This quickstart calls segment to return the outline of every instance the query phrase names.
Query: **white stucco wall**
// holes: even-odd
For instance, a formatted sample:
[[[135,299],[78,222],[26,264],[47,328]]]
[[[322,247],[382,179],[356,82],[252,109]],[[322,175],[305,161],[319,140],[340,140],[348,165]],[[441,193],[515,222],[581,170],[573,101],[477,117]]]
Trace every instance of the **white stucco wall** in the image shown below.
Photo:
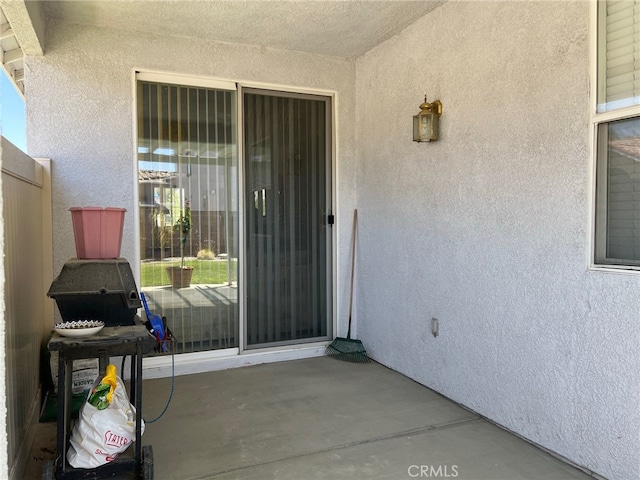
[[[588,144],[589,3],[577,2],[449,2],[354,63],[333,58],[159,36],[138,36],[112,30],[48,27],[46,56],[27,59],[27,117],[29,154],[53,158],[54,271],[75,254],[69,207],[80,205],[113,205],[127,208],[122,255],[135,259],[134,217],[135,195],[132,68],[141,68],[338,91],[338,219],[340,251],[350,253],[351,210],[358,198],[359,228],[355,316],[356,330],[372,357],[586,468],[612,479],[639,478],[640,378],[638,307],[639,276],[587,271],[590,164]],[[411,120],[424,96],[444,102],[441,140],[431,145],[411,142]],[[341,258],[339,274],[340,319],[346,319],[349,259]],[[430,317],[440,319],[440,337],[430,336]]]
[[[114,206],[127,208],[121,255],[128,259],[135,259],[134,217],[137,201],[134,192],[136,177],[134,161],[133,117],[134,113],[132,69],[144,69],[322,90],[337,92],[339,134],[337,152],[340,181],[353,186],[354,114],[355,63],[351,60],[246,46],[200,41],[193,39],[127,33],[122,31],[80,27],[61,27],[54,22],[47,25],[47,49],[44,57],[27,59],[28,76],[27,123],[29,153],[33,156],[47,156],[53,159],[54,272],[58,273],[64,262],[75,255],[75,250],[69,206]],[[348,187],[338,200],[347,209],[353,208],[356,190]],[[349,233],[350,219],[347,215],[345,232]],[[340,243],[348,244],[348,237]]]
[[[640,479],[640,368],[639,276],[588,271],[590,178],[589,135],[589,2],[449,2],[356,61],[359,222],[357,330],[369,353],[376,359],[580,465],[612,479]],[[443,104],[440,142],[430,144],[412,143],[411,122],[426,92],[430,101],[439,98]],[[432,316],[440,320],[440,335],[435,339],[429,330]]]

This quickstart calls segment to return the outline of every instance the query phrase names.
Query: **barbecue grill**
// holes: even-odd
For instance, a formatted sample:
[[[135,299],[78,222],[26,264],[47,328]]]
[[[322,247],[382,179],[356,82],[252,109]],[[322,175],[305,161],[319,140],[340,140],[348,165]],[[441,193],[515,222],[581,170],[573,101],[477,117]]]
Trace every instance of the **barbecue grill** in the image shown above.
[[[137,311],[142,305],[129,262],[125,258],[112,259],[90,260],[73,258],[65,263],[59,275],[53,280],[47,295],[55,300],[64,322],[88,319],[102,321],[107,326],[135,325],[134,319]]]
[[[55,300],[64,322],[83,320],[95,320],[104,322],[105,328],[94,335],[83,338],[71,338],[54,334],[48,344],[49,350],[58,352],[58,417],[56,456],[55,461],[44,462],[42,480],[102,479],[134,473],[136,479],[153,480],[153,455],[151,445],[142,446],[142,356],[151,350],[155,342],[141,322],[135,322],[137,311],[142,305],[130,265],[125,258],[107,259],[86,259],[72,258],[64,264],[58,276],[53,280],[47,295]],[[74,468],[67,463],[67,450],[71,426],[70,411],[71,383],[67,375],[71,373],[74,360],[99,357],[102,374],[110,356],[131,356],[131,367],[129,389],[131,401],[138,413],[136,417],[136,436],[133,455],[123,454],[103,465],[92,469]]]

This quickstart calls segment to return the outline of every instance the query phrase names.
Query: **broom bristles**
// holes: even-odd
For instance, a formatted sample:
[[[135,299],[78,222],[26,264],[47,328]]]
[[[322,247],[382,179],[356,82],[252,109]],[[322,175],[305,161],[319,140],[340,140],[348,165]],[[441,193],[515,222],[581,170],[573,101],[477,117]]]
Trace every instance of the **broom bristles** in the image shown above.
[[[361,341],[343,338],[337,338],[325,349],[325,354],[334,358],[355,363],[369,363],[369,359],[365,349]]]

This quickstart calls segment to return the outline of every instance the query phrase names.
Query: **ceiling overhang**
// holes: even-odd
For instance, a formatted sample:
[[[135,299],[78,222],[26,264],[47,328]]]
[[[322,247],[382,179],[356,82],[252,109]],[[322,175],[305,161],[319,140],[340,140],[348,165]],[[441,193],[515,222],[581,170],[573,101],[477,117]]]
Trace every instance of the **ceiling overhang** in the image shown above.
[[[120,31],[152,36],[184,37],[292,51],[346,58],[357,58],[398,33],[445,2],[441,0],[266,0],[138,0],[116,1],[94,0],[49,0],[41,4],[47,19],[52,19],[60,29],[75,25],[95,28],[116,29]]]
[[[25,95],[24,68],[24,56],[41,56],[44,51],[45,17],[56,22],[58,26],[83,25],[91,27],[117,29],[141,34],[199,38],[210,40],[347,58],[356,58],[364,54],[444,3],[446,0],[310,0],[301,2],[288,0],[255,0],[239,1],[217,0],[198,1],[186,0],[129,0],[125,1],[81,0],[68,1],[0,0],[0,63],[20,94]]]
[[[44,29],[43,19],[39,2],[19,0],[0,0],[0,62],[3,69],[19,93],[24,97],[25,90],[24,85],[24,55],[43,55],[43,45],[42,41]]]

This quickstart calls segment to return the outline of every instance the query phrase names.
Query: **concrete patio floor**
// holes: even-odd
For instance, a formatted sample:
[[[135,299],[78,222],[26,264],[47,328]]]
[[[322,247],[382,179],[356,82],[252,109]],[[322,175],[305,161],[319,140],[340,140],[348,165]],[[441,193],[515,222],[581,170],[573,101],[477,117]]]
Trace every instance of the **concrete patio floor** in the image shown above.
[[[466,410],[436,393],[377,363],[354,364],[327,357],[320,357],[177,377],[172,401],[164,416],[146,427],[142,443],[153,447],[156,480],[255,479],[376,479],[449,478],[483,480],[515,480],[586,479],[592,477]],[[25,480],[39,479],[43,461],[53,458],[55,447],[55,423],[39,424]],[[143,381],[143,418],[152,419],[160,414],[171,390],[171,378]]]

